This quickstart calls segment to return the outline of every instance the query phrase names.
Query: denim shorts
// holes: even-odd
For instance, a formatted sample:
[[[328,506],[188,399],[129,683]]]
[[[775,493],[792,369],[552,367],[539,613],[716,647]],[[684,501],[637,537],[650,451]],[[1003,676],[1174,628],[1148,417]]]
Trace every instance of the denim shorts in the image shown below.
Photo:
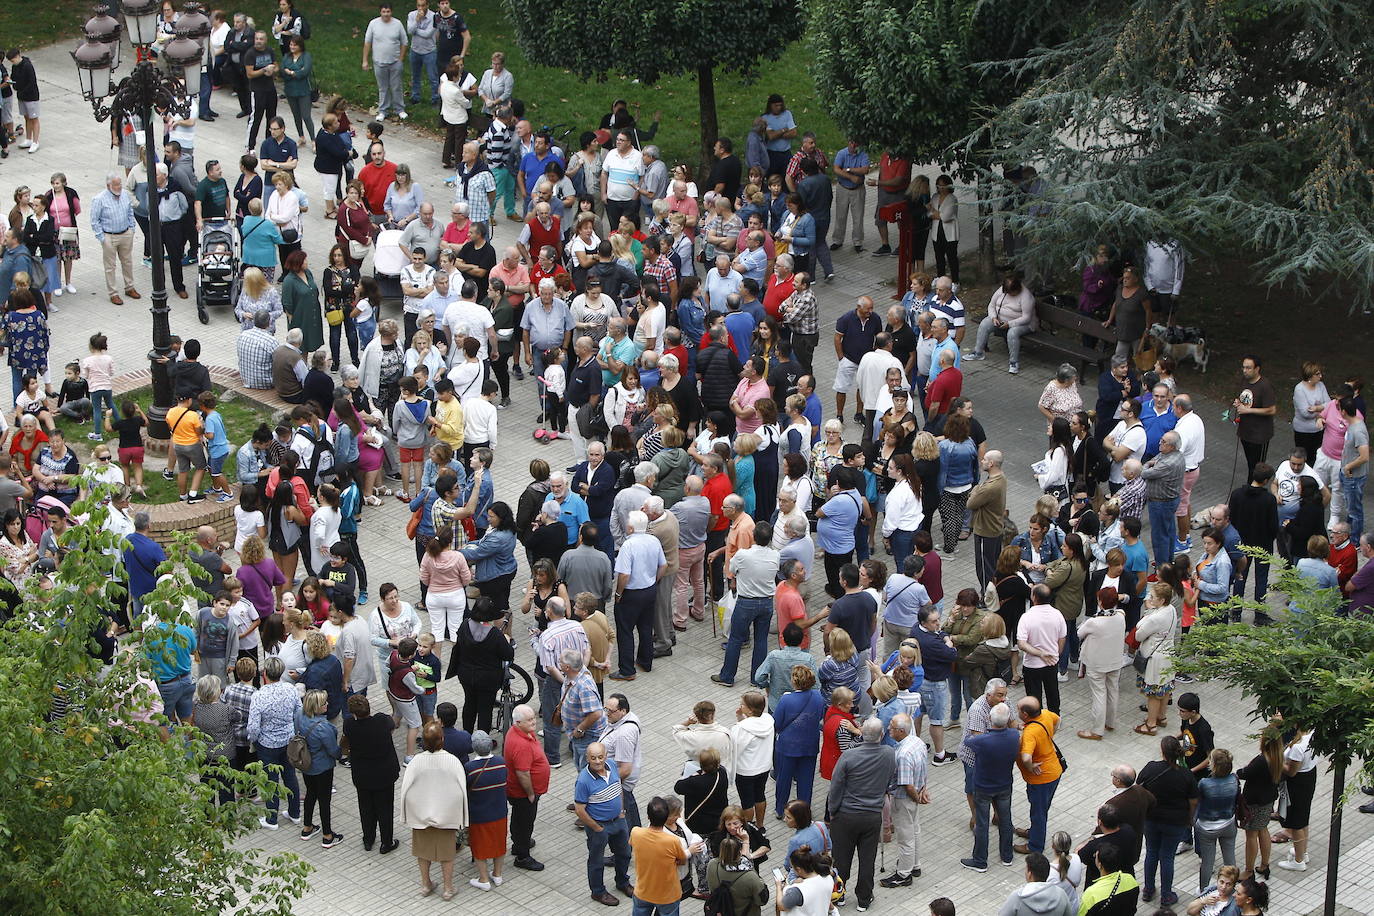
[[[212,476],[220,476],[223,472],[223,467],[229,453],[225,453],[218,456],[211,455],[208,461],[209,471]]]
[[[437,704],[437,692],[430,694],[421,694],[416,697],[416,703],[423,719],[427,720],[434,717]]]
[[[947,681],[931,681],[927,679],[923,683],[920,689],[923,704],[930,726],[944,726],[949,712],[950,698],[949,687]]]

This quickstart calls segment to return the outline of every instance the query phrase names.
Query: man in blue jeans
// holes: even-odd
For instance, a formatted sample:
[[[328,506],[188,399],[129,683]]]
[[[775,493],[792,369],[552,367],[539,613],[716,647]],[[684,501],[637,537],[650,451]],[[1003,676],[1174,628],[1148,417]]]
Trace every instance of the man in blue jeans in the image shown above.
[[[1027,800],[1030,808],[1030,828],[1015,831],[1026,838],[1026,843],[1016,845],[1013,851],[1023,855],[1032,852],[1043,853],[1046,841],[1048,813],[1063,772],[1054,738],[1060,718],[1056,713],[1042,709],[1038,698],[1027,696],[1017,703],[1017,713],[1022,723],[1020,751],[1018,762],[1026,787]]]
[[[197,649],[196,632],[188,625],[180,623],[174,625],[166,621],[160,621],[149,630],[144,640],[144,651],[151,664],[166,716],[175,723],[189,722],[191,716],[194,685],[191,676],[192,655]]]
[[[1358,542],[1363,530],[1364,509],[1363,504],[1364,492],[1368,474],[1369,446],[1369,434],[1366,425],[1359,416],[1353,398],[1343,396],[1338,403],[1342,419],[1348,424],[1342,452],[1342,464],[1340,474],[1341,485],[1345,495],[1351,539]]]
[[[1014,863],[1013,845],[1014,835],[1011,808],[1013,767],[1020,755],[1020,735],[1010,727],[1011,709],[1003,702],[992,707],[989,714],[989,731],[964,738],[963,747],[971,750],[974,756],[972,785],[975,816],[974,845],[971,856],[960,860],[962,866],[978,872],[986,872],[988,865],[990,810],[996,810],[999,827],[999,858],[1002,865],[1009,867]]]
[[[580,770],[585,764],[587,751],[591,744],[599,740],[606,726],[603,704],[595,680],[585,665],[585,659],[579,649],[566,648],[559,658],[559,669],[563,676],[563,685],[559,709],[564,728],[568,729],[570,747],[575,767]]]
[[[1172,561],[1177,540],[1176,513],[1181,495],[1186,466],[1185,460],[1180,450],[1181,439],[1177,431],[1171,430],[1162,435],[1159,441],[1159,453],[1145,464],[1141,476],[1146,482],[1146,495],[1154,560],[1156,566]]]
[[[624,817],[622,791],[617,770],[608,766],[605,745],[594,741],[586,749],[586,766],[577,777],[574,796],[574,808],[579,824],[585,829],[587,848],[586,873],[592,899],[606,906],[618,905],[620,901],[606,890],[604,878],[604,856],[608,843],[613,854],[616,888],[627,897],[634,897],[628,874],[631,856],[628,825]]]
[[[287,760],[286,747],[295,730],[295,718],[303,706],[294,684],[280,682],[285,673],[285,664],[278,656],[265,660],[262,670],[263,685],[251,698],[246,732],[250,743],[256,746],[259,759],[271,777],[282,782],[286,792],[289,819],[300,825],[300,793],[295,769]],[[267,816],[260,818],[260,825],[271,830],[278,830],[278,812],[280,797],[275,792],[267,803]]]
[[[910,633],[919,642],[924,671],[924,678],[920,691],[924,714],[929,717],[930,731],[934,754],[930,760],[932,766],[940,767],[953,762],[955,755],[945,751],[945,724],[950,711],[950,695],[949,682],[957,653],[949,636],[941,632],[940,612],[932,605],[926,605],[918,614],[918,623]]]
[[[771,546],[773,530],[769,521],[758,521],[753,528],[753,545],[737,552],[730,560],[727,576],[737,597],[731,620],[730,630],[721,672],[711,678],[714,682],[733,687],[743,643],[752,635],[751,676],[763,664],[768,652],[768,632],[774,609],[773,599],[779,567],[779,552]],[[727,506],[740,497],[733,494],[725,500]]]

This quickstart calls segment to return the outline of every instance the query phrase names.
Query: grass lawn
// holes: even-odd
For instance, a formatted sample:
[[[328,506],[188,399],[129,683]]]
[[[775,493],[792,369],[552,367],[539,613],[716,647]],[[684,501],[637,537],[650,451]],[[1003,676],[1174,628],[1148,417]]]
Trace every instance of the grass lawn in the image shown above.
[[[515,96],[525,101],[528,118],[534,126],[564,124],[573,126],[572,143],[583,129],[593,129],[617,97],[639,105],[639,117],[646,125],[656,110],[664,113],[655,141],[669,161],[696,163],[698,144],[698,105],[695,79],[666,79],[652,88],[614,75],[607,83],[584,85],[568,71],[531,64],[514,44],[513,31],[499,1],[477,9],[455,2],[473,35],[467,65],[478,78],[488,66],[492,51],[505,51],[508,69],[515,75]],[[816,100],[804,44],[798,42],[778,61],[765,63],[755,84],[745,86],[738,78],[718,73],[716,91],[719,123],[724,134],[735,140],[737,153],[743,156],[745,133],[772,91],[784,93],[802,131],[815,130],[822,146],[831,155],[844,144],[838,130]],[[328,5],[307,2],[302,8],[310,22],[312,35],[309,43],[322,93],[343,93],[354,110],[374,106],[377,96],[373,72],[360,70],[363,32],[378,8],[371,0],[338,0]],[[439,129],[438,110],[425,102],[408,108],[410,124]],[[269,29],[276,3],[252,0],[242,5],[259,27]],[[397,3],[395,14],[401,20],[414,4]],[[361,137],[366,118],[352,117]],[[405,92],[411,87],[407,62]],[[278,111],[290,121],[285,104]]]
[[[214,390],[220,401],[217,409],[223,417],[231,446],[231,452],[225,463],[224,472],[230,482],[235,483],[236,449],[250,439],[252,432],[260,423],[272,423],[272,410],[239,397],[216,386]],[[178,494],[176,481],[167,481],[161,476],[162,456],[149,453],[145,464],[144,483],[148,493],[148,502],[156,504],[177,502]],[[91,430],[90,423],[81,424],[56,413],[57,424],[81,460],[83,467],[91,461],[91,447],[96,444],[85,438]],[[117,399],[116,404],[118,409],[130,396],[147,412],[152,402],[152,388],[141,388]],[[117,457],[118,435],[107,435],[106,442]],[[210,486],[207,474],[202,490]]]

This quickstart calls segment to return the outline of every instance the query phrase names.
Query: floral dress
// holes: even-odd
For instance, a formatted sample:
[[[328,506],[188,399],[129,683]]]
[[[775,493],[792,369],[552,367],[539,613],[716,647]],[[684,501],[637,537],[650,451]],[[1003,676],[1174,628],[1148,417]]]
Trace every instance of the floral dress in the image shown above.
[[[40,377],[48,370],[49,330],[46,320],[40,311],[36,308],[9,312],[5,317],[4,326],[8,365],[24,374]]]

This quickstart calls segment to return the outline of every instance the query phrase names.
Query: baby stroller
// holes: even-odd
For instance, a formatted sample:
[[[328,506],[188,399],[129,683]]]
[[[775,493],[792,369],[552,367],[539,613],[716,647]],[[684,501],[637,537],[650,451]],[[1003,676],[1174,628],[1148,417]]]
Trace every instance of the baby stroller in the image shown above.
[[[401,271],[409,264],[409,259],[401,249],[400,242],[402,231],[382,229],[376,236],[374,246],[374,275],[384,302],[390,301],[398,305],[403,298],[400,280]],[[377,317],[381,317],[379,310]]]
[[[199,238],[198,279],[196,295],[197,313],[201,324],[209,324],[208,305],[228,305],[232,308],[238,299],[240,283],[240,256],[238,235],[232,221],[226,220],[206,220]]]

